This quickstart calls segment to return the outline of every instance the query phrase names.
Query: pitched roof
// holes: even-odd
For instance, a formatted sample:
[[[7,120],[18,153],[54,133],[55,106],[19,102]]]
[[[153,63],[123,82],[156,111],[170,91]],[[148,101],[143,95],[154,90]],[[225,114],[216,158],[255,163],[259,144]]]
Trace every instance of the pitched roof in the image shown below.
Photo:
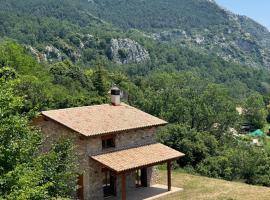
[[[95,156],[90,157],[105,166],[118,173],[129,170],[135,169],[146,166],[158,164],[171,160],[177,159],[180,157],[184,156],[184,154],[164,145],[159,143],[155,143],[157,144],[153,144],[134,148],[117,151],[115,152],[107,153]]]
[[[108,104],[71,108],[55,110],[47,111],[42,112],[42,115],[55,121],[73,130],[86,136],[93,136],[108,133],[118,132],[128,130],[142,128],[157,126],[167,124],[167,122],[144,112],[140,110],[123,103],[119,106],[115,106]]]

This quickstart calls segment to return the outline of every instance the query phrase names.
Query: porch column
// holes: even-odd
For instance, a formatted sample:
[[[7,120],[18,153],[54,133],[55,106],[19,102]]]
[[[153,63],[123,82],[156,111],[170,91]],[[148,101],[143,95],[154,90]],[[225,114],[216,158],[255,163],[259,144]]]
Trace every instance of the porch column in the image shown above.
[[[122,200],[126,200],[126,174],[124,173],[122,174],[121,175],[121,185],[122,187],[121,186],[122,190]]]
[[[167,164],[167,179],[168,191],[171,191],[171,161],[168,161]]]

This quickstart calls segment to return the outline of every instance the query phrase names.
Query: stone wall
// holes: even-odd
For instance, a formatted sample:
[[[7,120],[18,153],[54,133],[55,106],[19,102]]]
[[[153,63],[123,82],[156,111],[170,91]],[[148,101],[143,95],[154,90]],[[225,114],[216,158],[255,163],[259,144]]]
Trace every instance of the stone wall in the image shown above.
[[[53,143],[62,137],[67,137],[71,138],[74,142],[77,151],[78,157],[78,162],[81,174],[83,174],[84,190],[84,195],[85,199],[94,199],[96,200],[103,199],[103,177],[102,166],[95,161],[88,157],[91,155],[95,155],[108,152],[109,151],[115,151],[123,149],[135,147],[155,143],[156,140],[155,137],[156,128],[151,128],[136,130],[134,130],[116,134],[115,142],[116,146],[115,148],[107,150],[102,150],[102,141],[101,136],[97,137],[83,137],[79,134],[63,126],[56,122],[49,120],[44,120],[35,124],[39,126],[44,134],[44,143],[43,152],[49,149],[52,143]],[[127,176],[127,189],[132,189],[136,187],[135,182],[135,172],[129,172]],[[148,184],[151,185],[155,182],[156,172],[155,168],[149,167],[148,170]],[[117,194],[121,196],[121,178],[120,175],[117,179]]]
[[[146,129],[142,129],[130,131],[123,133],[117,134],[116,137],[116,148],[121,149],[136,147],[145,145],[150,144],[152,144],[156,142],[155,134],[156,130],[156,128],[150,128]]]
[[[147,174],[148,176],[148,186],[151,186],[157,184],[159,178],[159,174],[158,167],[156,166],[152,166],[154,167],[149,167],[148,170]]]

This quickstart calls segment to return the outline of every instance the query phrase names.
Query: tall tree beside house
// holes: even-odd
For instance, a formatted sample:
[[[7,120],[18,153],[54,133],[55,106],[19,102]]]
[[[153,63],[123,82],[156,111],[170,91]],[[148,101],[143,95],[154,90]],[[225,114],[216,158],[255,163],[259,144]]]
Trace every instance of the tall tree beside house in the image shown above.
[[[75,153],[74,146],[71,140],[63,138],[60,138],[52,147],[50,153],[40,155],[38,161],[41,167],[44,174],[43,180],[44,184],[50,183],[50,186],[48,188],[48,194],[53,197],[69,197],[74,195],[75,190],[77,186],[77,175],[76,171],[78,166],[75,164],[77,157]]]
[[[106,81],[106,76],[105,78],[106,74],[105,76],[106,73],[100,61],[99,61],[97,65],[97,69],[94,74],[94,78],[93,82],[95,87],[98,92],[98,93],[100,96],[104,96],[107,95],[108,89],[109,89],[108,84]]]
[[[41,142],[42,141],[40,133],[35,129],[30,126],[27,116],[21,113],[23,105],[24,98],[16,96],[14,91],[14,87],[21,82],[17,79],[7,81],[7,76],[5,76],[0,79],[0,128],[0,199],[17,199],[21,200],[30,199],[49,199],[61,197],[70,198],[75,189],[76,179],[76,167],[73,162],[72,145],[67,141],[59,141],[48,153],[42,153],[39,151]]]

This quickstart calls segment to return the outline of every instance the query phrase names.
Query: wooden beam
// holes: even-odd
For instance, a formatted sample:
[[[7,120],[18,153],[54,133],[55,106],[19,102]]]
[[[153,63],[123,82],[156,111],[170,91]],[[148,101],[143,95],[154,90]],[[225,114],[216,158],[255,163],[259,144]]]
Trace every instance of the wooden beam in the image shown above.
[[[83,200],[84,198],[84,187],[83,174],[78,176],[77,184],[78,188],[77,191],[77,196],[79,200]]]
[[[168,161],[167,164],[167,175],[168,187],[168,191],[171,191],[171,161]]]
[[[121,176],[122,190],[122,200],[126,200],[126,175],[124,172]]]

